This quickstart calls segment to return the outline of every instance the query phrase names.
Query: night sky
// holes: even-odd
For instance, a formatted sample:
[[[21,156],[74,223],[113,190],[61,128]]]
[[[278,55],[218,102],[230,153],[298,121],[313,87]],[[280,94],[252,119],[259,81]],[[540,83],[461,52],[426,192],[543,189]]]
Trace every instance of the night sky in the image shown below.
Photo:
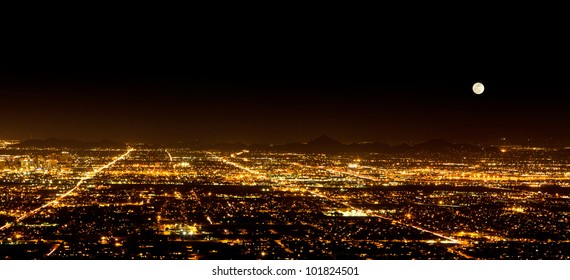
[[[196,140],[283,143],[297,141],[304,142],[325,134],[346,143],[357,141],[380,141],[394,144],[439,138],[455,141],[479,143],[496,143],[504,137],[513,142],[570,143],[568,107],[570,94],[567,84],[569,56],[562,22],[537,20],[525,15],[508,19],[501,25],[484,17],[476,18],[462,15],[437,19],[427,16],[409,24],[407,17],[388,20],[374,14],[345,16],[339,13],[325,17],[303,21],[295,17],[266,15],[263,19],[234,18],[223,22],[211,18],[207,21],[167,16],[108,22],[87,20],[80,22],[61,20],[28,25],[19,24],[3,35],[0,70],[0,138],[18,139],[58,137],[91,140],[107,139],[159,143]],[[470,88],[478,80],[486,86],[483,95],[475,95]]]

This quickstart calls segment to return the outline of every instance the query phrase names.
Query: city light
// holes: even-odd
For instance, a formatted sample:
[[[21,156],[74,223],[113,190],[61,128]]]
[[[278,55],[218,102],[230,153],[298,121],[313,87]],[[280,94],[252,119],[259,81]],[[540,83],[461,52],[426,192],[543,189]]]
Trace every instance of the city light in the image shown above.
[[[570,230],[569,159],[559,156],[557,150],[509,147],[507,152],[466,157],[459,154],[344,154],[286,153],[246,150],[234,152],[169,148],[144,148],[115,149],[53,150],[40,149],[12,150],[1,158],[3,191],[0,197],[0,247],[25,248],[13,258],[72,259],[76,258],[165,259],[188,259],[219,258],[228,254],[236,258],[291,259],[311,258],[402,259],[565,259],[570,257],[563,248],[570,244],[565,234]]]

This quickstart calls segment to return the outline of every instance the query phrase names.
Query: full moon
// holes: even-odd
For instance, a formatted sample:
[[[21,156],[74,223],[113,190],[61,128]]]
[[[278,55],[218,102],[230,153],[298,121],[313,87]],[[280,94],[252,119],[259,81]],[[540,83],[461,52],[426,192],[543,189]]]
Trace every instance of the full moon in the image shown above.
[[[475,94],[482,94],[484,90],[484,85],[482,83],[478,82],[473,85],[472,89]]]

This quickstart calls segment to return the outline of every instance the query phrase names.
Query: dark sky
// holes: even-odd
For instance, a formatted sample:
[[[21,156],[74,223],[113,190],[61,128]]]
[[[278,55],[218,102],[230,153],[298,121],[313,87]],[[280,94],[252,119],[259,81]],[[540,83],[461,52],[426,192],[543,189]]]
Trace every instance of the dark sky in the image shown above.
[[[112,21],[96,16],[35,22],[31,24],[13,23],[3,37],[0,68],[0,138],[26,139],[55,137],[97,140],[106,138],[125,141],[169,142],[186,140],[261,142],[279,143],[309,140],[325,134],[344,142],[363,141],[382,141],[392,143],[442,138],[454,141],[494,143],[502,137],[515,141],[570,142],[568,106],[570,100],[568,87],[569,47],[565,40],[564,23],[554,17],[536,19],[528,14],[488,18],[487,14],[466,15],[459,9],[454,16],[441,17],[437,15],[385,18],[386,11],[362,14],[340,11],[324,16],[265,15],[259,18],[239,15],[229,18],[222,16],[196,19],[192,16],[148,15]],[[472,94],[471,87],[477,80],[487,87],[482,95]]]

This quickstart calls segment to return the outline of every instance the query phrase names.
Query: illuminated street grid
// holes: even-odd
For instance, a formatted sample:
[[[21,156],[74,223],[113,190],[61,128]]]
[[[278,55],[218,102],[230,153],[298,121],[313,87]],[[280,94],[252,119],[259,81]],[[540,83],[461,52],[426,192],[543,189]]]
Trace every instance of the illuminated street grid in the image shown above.
[[[368,153],[329,155],[242,151],[230,152],[153,148],[134,144],[129,150],[94,149],[22,149],[5,147],[0,150],[0,257],[19,259],[570,259],[570,157],[567,149],[503,147],[501,154],[372,154]]]

